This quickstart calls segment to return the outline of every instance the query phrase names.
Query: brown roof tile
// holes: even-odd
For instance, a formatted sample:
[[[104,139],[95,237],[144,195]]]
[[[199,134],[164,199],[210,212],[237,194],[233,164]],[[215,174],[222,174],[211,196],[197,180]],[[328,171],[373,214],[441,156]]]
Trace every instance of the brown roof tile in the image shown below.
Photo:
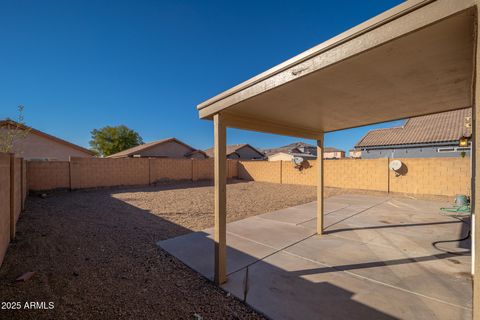
[[[290,153],[295,149],[308,147],[309,148],[315,148],[317,147],[303,142],[295,142],[281,147],[265,149],[263,150],[266,155],[272,155],[278,153],[284,152],[285,153]]]
[[[456,141],[464,135],[470,135],[471,130],[464,127],[465,117],[472,117],[472,108],[466,108],[457,110],[407,119],[403,126],[383,129],[377,129],[369,131],[354,147],[367,147],[412,144],[430,143]]]
[[[272,155],[274,154],[283,152],[284,153],[296,153],[296,149],[304,147],[305,148],[312,148],[315,150],[314,152],[316,156],[316,146],[302,142],[296,142],[288,145],[276,148],[272,148],[263,150],[266,155]],[[345,151],[332,147],[324,147],[324,152],[343,152]]]
[[[263,153],[258,150],[250,145],[245,143],[243,144],[226,145],[226,152],[227,156],[232,154],[236,152],[240,149],[246,146],[250,147],[261,155],[263,155]],[[205,150],[204,149],[205,152],[208,156],[213,158],[214,156],[214,149],[213,147]]]
[[[161,144],[173,141],[183,145],[191,149],[191,151],[195,151],[197,149],[195,149],[181,141],[175,138],[166,138],[168,139],[159,140],[139,145],[108,156],[107,158],[118,158],[132,156],[139,153],[140,152]]]

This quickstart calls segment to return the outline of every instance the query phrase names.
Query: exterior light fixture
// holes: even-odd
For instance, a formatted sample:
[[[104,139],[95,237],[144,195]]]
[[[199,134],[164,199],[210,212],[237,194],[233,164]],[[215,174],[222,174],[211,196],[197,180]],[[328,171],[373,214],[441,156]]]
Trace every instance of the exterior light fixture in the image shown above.
[[[468,147],[468,137],[462,136],[459,140],[459,147]]]

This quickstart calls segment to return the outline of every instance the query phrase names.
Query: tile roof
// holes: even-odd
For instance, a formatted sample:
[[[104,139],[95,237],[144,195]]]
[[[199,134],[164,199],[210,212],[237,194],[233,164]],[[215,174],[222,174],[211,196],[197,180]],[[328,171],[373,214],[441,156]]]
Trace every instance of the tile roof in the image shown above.
[[[459,140],[464,135],[470,136],[471,132],[471,128],[465,128],[465,118],[472,116],[472,108],[466,108],[457,110],[424,116],[407,119],[403,126],[381,129],[370,130],[355,146],[357,148],[366,147],[399,145],[446,142]]]
[[[250,147],[261,155],[263,156],[263,153],[255,148],[248,144],[244,143],[245,144],[241,144],[227,145],[226,148],[226,152],[227,156],[232,154],[236,152],[240,149],[246,146]],[[212,147],[203,151],[208,155],[208,156],[213,158],[214,156],[214,147]]]
[[[293,149],[304,148],[315,148],[316,151],[316,146],[312,145],[302,142],[296,142],[280,147],[276,148],[264,149],[263,152],[267,155],[272,155],[278,153],[291,153]]]
[[[312,155],[316,156],[316,146],[302,142],[296,142],[288,145],[276,148],[266,149],[262,151],[264,151],[266,155],[271,155],[279,153],[292,153],[292,154],[297,152],[296,149],[301,148],[310,148],[314,149]],[[342,152],[344,151],[333,147],[324,147],[324,152]]]
[[[208,157],[208,155],[202,150],[196,149],[198,150],[194,150],[185,154],[184,156],[188,158],[189,157],[193,156],[193,155],[198,153],[203,154],[207,159]]]
[[[115,158],[132,156],[139,153],[140,152],[156,146],[165,143],[173,141],[183,145],[191,149],[191,151],[197,150],[179,140],[175,138],[166,138],[168,139],[159,140],[139,145],[108,156],[107,158]]]

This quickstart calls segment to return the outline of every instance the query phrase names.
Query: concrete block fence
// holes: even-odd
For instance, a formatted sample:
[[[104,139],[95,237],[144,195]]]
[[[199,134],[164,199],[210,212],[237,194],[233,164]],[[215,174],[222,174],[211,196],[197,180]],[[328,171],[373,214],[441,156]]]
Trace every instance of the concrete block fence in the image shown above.
[[[0,153],[0,266],[3,261],[7,248],[11,240],[15,239],[16,225],[22,211],[23,211],[27,194],[27,185],[26,162],[21,158],[17,158],[12,154]]]
[[[140,158],[111,159],[93,158],[71,158],[71,161],[29,161],[27,166],[28,186],[29,190],[76,189],[118,186],[149,185],[160,181],[179,180],[213,180],[213,159],[200,160],[196,159]],[[440,195],[451,196],[457,194],[470,194],[470,162],[468,158],[406,158],[401,160],[405,167],[400,175],[388,169],[391,159],[334,160],[324,161],[325,186],[330,187],[425,195]],[[290,161],[247,161],[227,160],[228,177],[254,181],[288,184],[298,184],[315,186],[317,182],[316,161],[309,161],[309,167],[302,170],[296,169]]]
[[[149,185],[158,182],[174,180],[189,180],[196,181],[200,180],[213,179],[213,159],[200,160],[196,159],[145,158],[128,158],[116,159],[94,158],[71,158],[70,161],[29,161],[27,166],[28,188],[33,191],[41,191],[59,189],[68,189],[73,190],[78,189],[104,187],[123,186]],[[228,178],[238,177],[237,160],[228,160]]]
[[[471,183],[470,162],[468,158],[405,158],[399,159],[403,164],[403,171],[399,174],[389,170],[389,164],[392,159],[358,159],[332,160],[324,161],[324,187],[367,190],[417,195],[432,195],[453,196],[457,194],[465,194],[470,195]],[[241,179],[277,183],[310,185],[315,186],[317,182],[316,161],[309,161],[309,167],[302,170],[295,169],[294,165],[290,162],[284,161],[269,162],[265,161],[239,161],[238,166],[238,177]]]
[[[15,236],[16,224],[23,209],[28,190],[39,191],[58,189],[75,189],[120,186],[147,185],[160,181],[179,180],[198,180],[213,179],[213,159],[200,160],[196,159],[138,158],[113,159],[91,158],[72,158],[68,161],[25,161],[10,154],[0,154],[0,265],[2,261],[9,243]],[[456,194],[470,194],[470,162],[468,158],[410,158],[401,160],[405,168],[400,175],[388,169],[389,159],[349,160],[324,161],[325,187],[369,190],[419,195],[435,195],[452,196]],[[247,161],[227,160],[228,178],[239,178],[245,180],[287,184],[316,185],[317,178],[316,161],[311,161],[308,168],[301,170],[296,169],[291,162],[283,161],[270,162],[266,161]]]

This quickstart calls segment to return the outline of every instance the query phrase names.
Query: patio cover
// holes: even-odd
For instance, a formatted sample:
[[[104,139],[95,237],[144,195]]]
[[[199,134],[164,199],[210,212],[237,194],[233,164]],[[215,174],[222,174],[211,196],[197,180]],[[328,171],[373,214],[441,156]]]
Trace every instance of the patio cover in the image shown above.
[[[216,195],[215,208],[218,274],[217,282],[223,282],[225,243],[224,239],[225,217],[225,127],[231,127],[318,140],[319,153],[323,149],[323,133],[388,121],[458,109],[472,106],[474,120],[479,112],[474,103],[479,96],[476,88],[477,68],[477,6],[480,0],[412,0],[400,5],[353,28],[198,105],[199,116],[203,119],[213,119],[215,126],[215,187]],[[323,196],[323,172],[322,157],[318,157],[318,233],[322,234]],[[480,319],[480,267],[475,264],[474,293],[474,319]],[[480,246],[479,237],[475,237],[475,252]],[[475,156],[475,173],[480,169]],[[475,126],[474,139],[479,135]],[[475,198],[480,193],[475,189]],[[478,179],[474,173],[474,183]]]

